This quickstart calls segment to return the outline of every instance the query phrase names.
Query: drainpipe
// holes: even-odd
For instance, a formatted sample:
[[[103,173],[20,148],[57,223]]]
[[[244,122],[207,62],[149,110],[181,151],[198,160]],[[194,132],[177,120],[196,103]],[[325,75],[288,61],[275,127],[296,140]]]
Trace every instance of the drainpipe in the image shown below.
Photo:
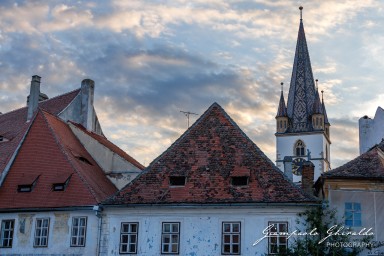
[[[97,242],[97,248],[96,255],[99,256],[100,256],[101,245],[101,241],[102,225],[102,213],[103,209],[102,206],[98,205],[93,206],[93,208],[95,212],[95,214],[98,218],[98,225]]]

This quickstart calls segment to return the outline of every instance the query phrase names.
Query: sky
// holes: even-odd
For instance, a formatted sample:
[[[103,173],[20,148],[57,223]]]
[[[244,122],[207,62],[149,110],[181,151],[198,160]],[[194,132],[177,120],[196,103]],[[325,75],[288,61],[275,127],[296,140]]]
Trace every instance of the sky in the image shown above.
[[[284,95],[286,100],[290,81],[300,17],[298,6],[303,5],[303,20],[314,77],[319,80],[319,90],[324,90],[324,98],[331,127],[331,163],[333,169],[358,156],[358,119],[365,115],[373,117],[378,106],[383,106],[384,90],[382,85],[384,65],[384,2],[368,0],[319,1],[261,0],[250,1],[234,0],[171,0],[87,1],[14,1],[0,0],[0,112],[6,112],[25,106],[32,75],[42,76],[41,91],[52,97],[79,88],[82,80],[88,78],[95,81],[95,106],[104,134],[112,141],[144,165],[148,164],[171,145],[187,128],[187,117],[179,111],[190,111],[200,115],[190,115],[191,124],[214,102],[218,102],[247,135],[274,161],[275,157],[275,120],[281,88],[279,83],[284,81]]]

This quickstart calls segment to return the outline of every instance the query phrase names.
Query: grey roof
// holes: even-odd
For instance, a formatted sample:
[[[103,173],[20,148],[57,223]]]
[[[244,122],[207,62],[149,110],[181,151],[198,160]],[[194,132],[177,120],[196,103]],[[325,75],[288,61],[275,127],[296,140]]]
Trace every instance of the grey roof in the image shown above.
[[[287,109],[288,116],[290,119],[292,125],[289,130],[293,132],[310,131],[312,128],[310,116],[313,114],[313,106],[315,102],[315,95],[316,93],[310,59],[305,35],[303,22],[301,18],[299,29],[295,55],[292,74],[288,98]]]
[[[283,92],[284,91],[281,91],[281,95],[279,104],[277,113],[276,117],[287,117],[287,110],[284,97]]]

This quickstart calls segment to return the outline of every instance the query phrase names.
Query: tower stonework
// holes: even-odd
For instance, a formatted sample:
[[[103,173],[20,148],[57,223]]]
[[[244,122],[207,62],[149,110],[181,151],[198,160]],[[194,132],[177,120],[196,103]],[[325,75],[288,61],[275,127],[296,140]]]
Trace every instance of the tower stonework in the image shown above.
[[[297,43],[293,66],[291,81],[286,106],[282,89],[276,118],[276,164],[283,173],[287,166],[292,166],[292,180],[295,182],[301,182],[302,178],[301,171],[301,166],[305,161],[310,160],[315,165],[314,176],[314,181],[324,172],[330,170],[330,124],[328,120],[323,97],[320,99],[316,81],[316,87],[313,76],[307,44],[305,36],[304,28],[301,12],[300,21]],[[299,11],[302,12],[302,6]],[[289,164],[286,159],[289,159]],[[286,127],[283,125],[287,123]]]

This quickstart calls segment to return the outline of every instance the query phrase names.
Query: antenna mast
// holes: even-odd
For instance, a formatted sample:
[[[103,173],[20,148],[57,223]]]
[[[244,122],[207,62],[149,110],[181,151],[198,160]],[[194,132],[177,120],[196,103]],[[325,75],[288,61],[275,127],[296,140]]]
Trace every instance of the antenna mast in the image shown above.
[[[192,115],[199,115],[197,114],[192,112],[186,111],[179,111],[182,113],[187,117],[188,129],[189,127],[189,116]]]

